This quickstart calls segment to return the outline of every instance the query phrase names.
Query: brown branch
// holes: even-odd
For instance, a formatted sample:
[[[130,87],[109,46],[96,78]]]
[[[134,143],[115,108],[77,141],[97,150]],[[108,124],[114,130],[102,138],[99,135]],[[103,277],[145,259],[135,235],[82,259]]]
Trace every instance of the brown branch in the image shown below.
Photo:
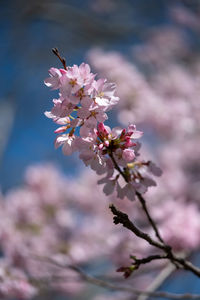
[[[97,286],[116,291],[121,291],[131,293],[139,296],[140,295],[145,295],[153,297],[158,298],[162,297],[168,299],[173,299],[178,300],[185,299],[200,300],[200,295],[186,293],[188,294],[177,294],[159,291],[159,292],[142,291],[138,289],[135,289],[131,287],[127,286],[122,286],[113,284],[113,283],[102,280],[87,274],[83,270],[78,267],[74,265],[62,264],[57,261],[56,261],[51,258],[43,256],[44,257],[38,256],[37,257],[38,259],[54,265],[63,269],[70,269],[74,271],[80,275],[81,279],[82,279],[87,282]]]
[[[181,267],[186,270],[190,271],[199,277],[200,277],[200,268],[197,267],[190,262],[184,259],[179,257],[172,253],[172,260],[173,260],[183,266]]]
[[[137,236],[147,241],[150,245],[155,246],[155,247],[165,251],[166,247],[166,245],[162,244],[159,242],[155,241],[146,233],[145,233],[135,226],[134,223],[129,220],[128,215],[116,209],[116,207],[112,204],[111,203],[110,208],[114,216],[113,220],[115,224],[122,224],[123,226],[131,231]]]
[[[165,244],[160,234],[158,229],[147,208],[145,199],[144,199],[140,193],[136,191],[136,194],[140,202],[149,222],[151,225],[158,239],[161,243]],[[129,182],[128,178],[118,165],[114,157],[112,151],[109,155],[113,163],[115,168],[121,175],[127,183]]]
[[[112,152],[110,153],[109,154],[109,155],[114,165],[115,169],[119,172],[126,182],[128,182],[128,179],[124,173],[120,168],[117,163],[114,157]]]
[[[154,260],[167,259],[168,259],[168,256],[166,255],[150,255],[150,256],[140,259],[135,258],[131,257],[134,261],[132,264],[133,265],[135,265],[139,267],[142,264],[146,264]]]
[[[146,291],[149,292],[155,292],[165,281],[176,269],[174,265],[170,263],[155,277],[155,278],[147,288]],[[142,294],[138,296],[137,300],[147,300],[149,297],[149,295],[142,295]]]
[[[79,273],[82,278],[83,279],[92,284],[102,287],[117,291],[121,291],[128,292],[138,295],[146,295],[157,298],[161,297],[169,299],[200,299],[200,295],[190,294],[176,294],[164,292],[160,291],[161,292],[153,292],[143,291],[126,286],[121,286],[119,285],[117,286],[111,283],[101,280],[89,275],[84,272],[79,268],[72,266],[71,265],[71,269]]]
[[[57,56],[63,65],[64,69],[67,70],[66,62],[65,58],[61,57],[61,56],[57,48],[52,48],[52,52]]]
[[[145,199],[143,197],[139,192],[136,192],[136,194],[139,200],[146,215],[149,221],[149,222],[154,230],[155,233],[157,237],[160,241],[161,243],[165,244],[165,243],[161,236],[157,227],[154,221],[150,215],[150,214],[147,208]]]
[[[172,251],[171,246],[170,246],[166,244],[160,243],[151,238],[148,234],[142,231],[134,225],[134,223],[130,221],[128,215],[116,209],[116,208],[113,204],[109,206],[113,214],[114,215],[113,220],[115,224],[121,224],[126,228],[133,232],[136,236],[145,240],[151,245],[157,248],[162,250],[166,253],[167,257],[171,262],[176,264],[177,267],[181,267],[186,270],[190,271],[199,277],[200,277],[200,269],[192,264],[192,263],[182,258],[175,255]]]
[[[188,270],[192,272],[199,277],[200,277],[200,269],[192,264],[192,263],[182,258],[176,256],[172,251],[172,250],[171,246],[166,244],[162,238],[154,221],[151,217],[146,205],[146,201],[145,200],[140,193],[136,191],[136,194],[151,225],[154,230],[156,235],[160,242],[158,242],[154,240],[146,233],[145,233],[138,228],[129,220],[128,215],[123,213],[119,211],[112,205],[110,207],[111,210],[114,215],[113,219],[115,224],[121,223],[122,225],[131,231],[137,236],[145,240],[151,245],[163,250],[167,255],[168,259],[178,268],[181,266],[183,269]],[[119,172],[126,182],[129,182],[128,178],[118,165],[114,157],[112,151],[109,155],[114,165],[115,169]]]

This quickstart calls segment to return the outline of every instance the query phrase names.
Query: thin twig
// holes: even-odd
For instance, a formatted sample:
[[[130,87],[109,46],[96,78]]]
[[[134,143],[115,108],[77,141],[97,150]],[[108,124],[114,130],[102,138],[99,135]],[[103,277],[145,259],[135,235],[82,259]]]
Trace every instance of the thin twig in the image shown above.
[[[134,263],[131,264],[139,266],[142,264],[146,264],[154,260],[167,259],[168,259],[168,256],[166,255],[151,255],[147,257],[141,259],[133,258],[134,259]]]
[[[170,263],[163,269],[155,279],[149,286],[146,290],[146,291],[151,293],[152,292],[156,291],[163,283],[176,269],[174,265]],[[149,295],[141,295],[136,299],[139,300],[147,300],[149,297]]]
[[[61,57],[61,56],[57,48],[52,48],[52,52],[57,56],[63,65],[64,69],[67,70],[66,62],[65,58]]]
[[[154,230],[157,237],[160,241],[161,243],[165,244],[163,239],[162,238],[156,225],[154,221],[150,215],[150,214],[147,208],[145,199],[143,197],[139,192],[136,192],[136,194],[140,202],[147,217],[149,221],[149,222]]]
[[[87,274],[78,268],[73,266],[71,266],[71,270],[72,269],[80,274],[83,279],[92,284],[113,290],[120,291],[129,292],[138,295],[147,295],[149,296],[158,298],[161,297],[169,299],[200,299],[200,295],[184,294],[176,294],[164,292],[160,291],[161,292],[155,292],[143,291],[126,286],[119,286],[121,285],[115,286],[114,284],[98,279]]]
[[[151,245],[162,250],[166,253],[168,258],[171,262],[176,264],[177,267],[181,267],[186,270],[190,271],[199,277],[200,277],[200,268],[199,268],[195,266],[190,262],[181,257],[176,256],[172,251],[171,247],[169,245],[160,243],[151,238],[148,234],[144,232],[137,227],[136,227],[134,223],[130,221],[128,215],[116,209],[116,208],[113,204],[109,206],[113,214],[114,215],[113,220],[115,224],[121,224],[126,228],[133,232],[136,236],[145,240]],[[177,266],[176,262],[177,263],[179,264]]]
[[[129,220],[128,215],[116,209],[116,207],[112,204],[111,203],[110,208],[114,216],[114,218],[113,219],[115,224],[122,224],[123,226],[131,231],[137,236],[147,241],[150,245],[155,246],[155,247],[165,251],[165,245],[153,240],[147,233],[145,233],[135,226],[134,223]]]
[[[126,182],[128,182],[128,178],[127,177],[124,173],[120,168],[117,163],[114,157],[112,152],[110,153],[109,154],[109,155],[114,165],[115,169],[119,172]]]
[[[125,286],[115,285],[109,282],[105,281],[102,280],[87,274],[83,270],[78,267],[74,265],[66,265],[62,264],[57,261],[53,260],[52,258],[46,257],[38,257],[38,259],[43,260],[47,262],[63,269],[70,269],[78,273],[83,280],[94,285],[108,289],[116,291],[121,291],[131,293],[137,295],[146,295],[157,298],[162,297],[168,299],[173,299],[177,300],[181,299],[185,299],[200,300],[200,295],[186,293],[188,294],[177,294],[165,292],[160,291],[158,292],[140,291],[142,290],[131,288],[133,287]]]
[[[155,223],[151,217],[146,205],[146,201],[145,200],[140,193],[136,191],[136,194],[140,202],[147,217],[152,227],[155,232],[156,235],[160,242],[164,244],[164,242]],[[115,168],[121,175],[128,184],[128,179],[127,177],[118,165],[112,153],[112,151],[109,155],[113,163]]]
[[[136,190],[136,194],[140,202],[147,217],[153,229],[154,230],[157,237],[160,241],[160,242],[164,244],[164,240],[162,238],[156,225],[154,221],[151,217],[149,212],[148,211],[146,204],[146,202],[142,195],[138,192]],[[128,182],[128,178],[127,177],[118,165],[112,153],[112,151],[109,155],[114,165],[115,169],[119,172],[126,182]]]
[[[145,200],[139,192],[136,192],[136,194],[141,203],[143,208],[150,223],[156,234],[156,235],[161,243],[158,242],[154,240],[146,233],[145,233],[138,228],[129,220],[128,215],[123,213],[115,208],[113,204],[109,207],[114,215],[113,219],[115,224],[121,223],[122,225],[131,231],[137,236],[145,240],[151,245],[163,250],[167,255],[170,261],[178,268],[181,266],[183,269],[188,270],[192,272],[199,277],[200,277],[200,268],[199,268],[195,266],[190,262],[185,260],[185,259],[178,257],[172,252],[172,250],[171,246],[166,244],[159,233],[159,232],[155,223],[151,217],[149,212],[147,208]],[[114,165],[115,169],[119,172],[126,182],[129,182],[127,177],[125,174],[118,165],[112,153],[112,151],[109,155]]]

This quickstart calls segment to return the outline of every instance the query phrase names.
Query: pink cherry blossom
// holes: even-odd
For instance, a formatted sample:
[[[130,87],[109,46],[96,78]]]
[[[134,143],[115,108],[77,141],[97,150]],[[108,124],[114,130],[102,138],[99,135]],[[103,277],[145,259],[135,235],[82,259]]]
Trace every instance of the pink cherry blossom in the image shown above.
[[[73,135],[66,134],[64,135],[58,136],[55,141],[55,147],[57,148],[61,146],[62,144],[62,150],[64,155],[71,155],[75,149],[74,144],[75,146],[75,136]]]
[[[132,149],[124,149],[122,152],[122,157],[126,162],[130,162],[134,160],[135,156],[134,150]]]
[[[56,68],[50,68],[49,72],[50,76],[49,78],[45,79],[44,84],[45,82],[46,86],[51,87],[52,90],[59,89],[60,85],[61,87],[60,78],[62,77],[62,73],[66,71],[62,70],[62,71]]]

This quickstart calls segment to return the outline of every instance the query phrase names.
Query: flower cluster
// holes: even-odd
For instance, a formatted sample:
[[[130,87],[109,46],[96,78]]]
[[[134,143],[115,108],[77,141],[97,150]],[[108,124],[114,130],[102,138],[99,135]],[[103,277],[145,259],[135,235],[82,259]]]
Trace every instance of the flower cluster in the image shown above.
[[[190,37],[188,33],[192,28],[196,30],[200,23],[199,13],[188,9],[183,11],[182,6],[178,6],[173,12],[173,21],[184,24],[187,29],[175,26],[164,26],[150,30],[148,38],[144,43],[132,47],[134,61],[129,61],[121,53],[113,52],[107,52],[95,48],[89,52],[88,59],[93,67],[101,76],[105,76],[110,80],[114,80],[118,86],[118,95],[124,100],[120,104],[117,114],[120,122],[124,124],[134,118],[143,128],[147,128],[147,145],[146,152],[155,155],[164,172],[157,189],[151,189],[146,196],[146,200],[151,200],[151,212],[154,219],[159,226],[160,233],[166,243],[170,244],[175,251],[182,251],[194,249],[199,247],[199,242],[196,238],[199,228],[198,221],[200,213],[199,207],[200,199],[200,165],[199,161],[200,151],[198,145],[200,128],[199,107],[200,99],[199,95],[200,63],[199,47],[194,52],[194,47],[189,43]],[[182,230],[183,226],[189,231]],[[188,212],[186,218],[184,210]]]
[[[59,99],[53,99],[54,106],[51,111],[45,112],[46,116],[53,119],[54,122],[62,126],[55,130],[58,135],[55,142],[55,148],[61,146],[64,154],[69,155],[78,150],[81,158],[87,167],[88,165],[100,175],[105,174],[107,176],[100,180],[99,183],[105,183],[104,191],[108,196],[116,188],[119,199],[126,196],[132,201],[136,191],[142,193],[146,192],[148,187],[156,185],[155,181],[145,174],[147,170],[157,176],[161,175],[161,171],[152,162],[138,161],[140,144],[135,141],[141,137],[143,133],[136,130],[136,125],[130,124],[127,129],[115,128],[111,129],[104,125],[104,121],[108,119],[106,112],[119,102],[119,98],[115,96],[116,85],[112,83],[108,83],[106,79],[101,78],[96,81],[95,74],[91,73],[90,68],[88,64],[83,63],[79,66],[66,67],[63,69],[51,68],[49,71],[50,77],[45,80],[45,84],[53,90],[59,89]]]
[[[45,80],[45,84],[53,89],[60,89],[60,99],[53,99],[54,106],[51,112],[46,112],[46,116],[52,118],[57,124],[64,125],[56,130],[56,133],[60,133],[64,132],[68,129],[72,129],[66,138],[66,141],[72,138],[76,127],[80,127],[80,135],[83,137],[87,137],[89,133],[91,133],[96,126],[98,122],[103,122],[108,118],[106,112],[109,110],[118,102],[119,98],[114,95],[115,91],[115,84],[107,83],[105,79],[94,80],[96,74],[90,73],[90,68],[88,64],[82,63],[79,67],[75,65],[66,69],[68,70],[52,68],[49,71],[51,77]],[[72,152],[74,148],[69,141],[71,152]],[[70,150],[65,150],[66,154],[69,154]],[[56,141],[60,144],[59,137]]]
[[[0,269],[0,299],[31,299],[41,292],[48,292],[55,291],[64,293],[69,297],[73,295],[79,295],[88,287],[80,279],[76,273],[68,268],[61,268],[47,261],[47,257],[64,266],[70,265],[87,266],[93,261],[102,263],[105,258],[109,259],[109,273],[113,273],[117,266],[129,262],[129,253],[130,249],[137,255],[149,253],[150,249],[142,240],[137,242],[137,237],[131,237],[129,232],[113,226],[110,213],[106,208],[108,200],[101,190],[95,183],[97,179],[95,174],[86,170],[80,175],[78,180],[66,178],[54,167],[50,165],[39,165],[29,167],[26,172],[25,181],[22,186],[12,190],[5,195],[0,196],[0,244],[1,248]],[[141,219],[136,203],[114,200],[126,211],[133,211],[134,216]],[[140,277],[137,283],[146,286],[146,278],[142,281]],[[92,200],[95,193],[96,202]]]
[[[98,183],[105,183],[103,191],[107,195],[112,193],[116,186],[118,198],[124,198],[125,196],[132,200],[134,199],[135,193],[137,191],[144,194],[149,186],[154,186],[157,184],[153,179],[146,175],[147,170],[157,176],[161,176],[161,170],[153,163],[149,161],[146,162],[141,160],[136,159],[139,155],[138,151],[140,147],[140,143],[135,143],[135,140],[141,137],[143,133],[139,131],[137,131],[135,125],[129,125],[127,131],[126,129],[114,128],[112,130],[107,126],[105,126],[99,122],[97,134],[99,138],[97,142],[98,146],[101,150],[103,154],[107,154],[110,158],[110,168],[108,173],[106,177],[98,181]],[[119,176],[121,173],[122,177],[119,184]],[[120,167],[124,168],[122,173]]]
[[[101,190],[100,186],[96,186],[97,176],[90,170],[84,169],[78,178],[66,178],[54,167],[50,165],[38,165],[29,167],[26,171],[25,181],[23,185],[10,191],[5,195],[0,197],[0,244],[1,248],[0,269],[0,299],[31,299],[48,289],[47,293],[56,292],[62,292],[68,297],[73,296],[79,298],[80,294],[87,293],[88,286],[81,280],[78,275],[68,268],[61,268],[48,262],[45,258],[50,258],[63,266],[76,265],[81,267],[88,266],[93,269],[91,262],[95,262],[94,269],[96,264],[102,264],[102,270],[112,279],[115,275],[115,268],[128,265],[133,261],[129,258],[130,254],[140,258],[157,253],[145,241],[134,236],[130,231],[112,224],[112,217],[107,207],[109,201],[114,201],[123,212],[129,213],[145,232],[152,236],[152,231],[143,213],[139,202],[122,201],[113,194],[108,197]],[[191,251],[197,249],[200,245],[200,222],[198,206],[170,200],[157,202],[152,196],[151,212],[158,223],[164,240],[178,251]],[[131,277],[130,283],[138,288],[144,289],[154,280],[155,272],[159,273],[168,261],[163,260],[156,263],[156,269],[154,273],[150,272],[148,265],[143,267],[147,269],[139,276]],[[188,217],[184,218],[186,210]],[[115,299],[122,299],[120,295]],[[185,225],[184,233],[182,229]]]

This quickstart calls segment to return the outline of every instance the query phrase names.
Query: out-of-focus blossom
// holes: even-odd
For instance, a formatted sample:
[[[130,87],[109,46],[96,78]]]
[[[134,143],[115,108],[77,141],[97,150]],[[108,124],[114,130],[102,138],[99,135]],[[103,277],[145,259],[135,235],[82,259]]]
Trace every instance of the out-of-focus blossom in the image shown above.
[[[140,258],[153,253],[151,247],[143,240],[139,240],[126,229],[112,225],[112,215],[108,208],[109,202],[113,202],[123,211],[127,213],[149,234],[153,234],[148,225],[144,215],[138,202],[122,201],[117,197],[118,191],[113,193],[112,188],[113,182],[106,181],[103,193],[96,183],[97,177],[93,172],[85,171],[76,179],[69,179],[64,177],[52,165],[39,165],[30,167],[26,173],[24,186],[9,193],[1,199],[0,222],[0,242],[2,254],[1,262],[2,278],[0,288],[0,293],[6,298],[16,297],[24,299],[32,298],[35,294],[40,292],[40,287],[36,283],[46,281],[50,289],[70,294],[78,294],[86,288],[85,282],[80,282],[78,274],[67,268],[61,268],[48,262],[48,258],[64,265],[85,265],[104,260],[109,262],[105,271],[112,276],[118,266],[130,264],[130,254]],[[188,252],[200,246],[200,229],[199,212],[197,206],[167,198],[158,191],[161,199],[155,198],[156,192],[152,190],[150,211],[159,225],[163,237],[178,251],[183,250],[187,247]],[[145,288],[154,278],[150,275],[133,276],[134,284],[138,287]],[[188,234],[183,234],[182,224],[187,224]],[[156,267],[159,271],[166,262],[160,261]],[[122,190],[123,196],[129,198],[129,192]],[[130,190],[130,197],[134,197],[134,190]],[[157,168],[153,164],[152,169],[157,172]],[[109,129],[100,126],[102,131]],[[127,183],[124,188],[129,190]],[[185,210],[189,211],[186,218]]]
[[[200,26],[199,13],[197,9],[196,13],[198,14],[196,14],[185,7],[180,5],[178,6],[172,6],[172,9],[171,7],[170,12],[172,17],[177,23],[198,31],[200,30]]]
[[[108,52],[98,49],[91,50],[88,55],[90,62],[97,72],[111,80],[115,81],[118,87],[117,92],[123,101],[119,102],[118,119],[123,125],[133,120],[143,129],[150,131],[146,141],[144,136],[143,141],[147,143],[148,147],[144,145],[140,152],[145,152],[145,157],[155,157],[163,172],[156,189],[150,189],[146,196],[151,205],[150,209],[154,215],[160,211],[160,218],[158,218],[158,226],[161,226],[162,235],[176,250],[195,249],[199,247],[199,202],[200,186],[199,141],[200,134],[199,75],[200,55],[192,50],[187,34],[183,28],[172,26],[164,26],[150,32],[148,40],[141,44],[133,47],[134,58],[137,63],[137,68],[133,62],[129,61],[123,56],[116,52]],[[196,30],[198,26],[197,16],[199,11],[192,13],[188,9],[176,11],[181,14],[185,25]],[[151,162],[148,169],[153,173],[159,175],[161,171]],[[181,232],[182,224],[191,223],[187,226],[191,232],[186,234],[188,238]],[[132,187],[127,183],[124,187],[127,194]],[[123,189],[118,188],[118,196],[123,195]],[[183,213],[184,209],[189,211],[189,218]],[[143,66],[140,70],[138,66]]]
[[[129,237],[130,233],[123,230],[123,232],[112,224],[112,216],[108,209],[108,200],[95,184],[97,179],[93,174],[83,173],[79,181],[66,179],[51,165],[37,166],[27,169],[26,176],[26,182],[24,186],[9,192],[1,202],[0,223],[0,242],[2,254],[2,271],[5,275],[1,281],[0,292],[6,298],[17,297],[24,299],[32,298],[39,291],[37,281],[46,281],[51,289],[68,293],[79,293],[85,286],[79,282],[77,274],[69,269],[60,268],[50,263],[46,259],[50,258],[64,265],[71,264],[87,264],[94,260],[98,261],[105,257],[110,260],[111,266],[113,261],[118,262],[122,260],[121,256],[129,258],[129,251],[140,252],[139,243],[135,248],[133,239],[129,239],[129,247],[121,242],[125,236]],[[129,205],[123,204],[124,209]],[[142,252],[146,249],[142,246]],[[118,250],[115,255],[115,248]]]

